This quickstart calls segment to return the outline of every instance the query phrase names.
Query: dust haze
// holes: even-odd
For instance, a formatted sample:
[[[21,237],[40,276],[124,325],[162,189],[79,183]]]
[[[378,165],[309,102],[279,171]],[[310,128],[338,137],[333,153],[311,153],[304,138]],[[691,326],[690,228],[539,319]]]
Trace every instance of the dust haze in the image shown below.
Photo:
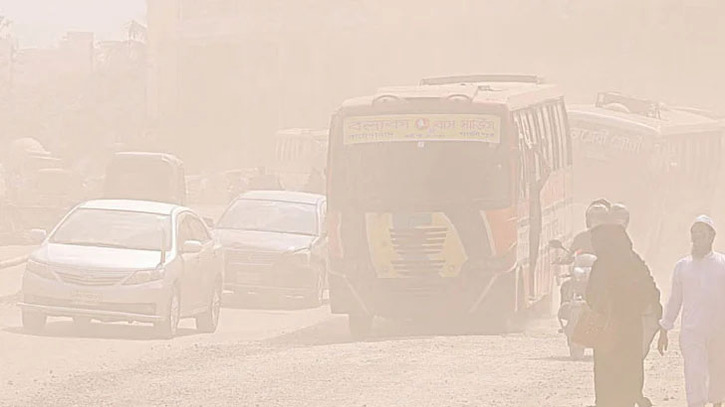
[[[15,406],[583,406],[641,406],[678,406],[725,402],[725,386],[711,367],[708,401],[692,388],[698,369],[683,371],[694,338],[685,331],[679,348],[680,280],[672,275],[681,257],[698,267],[699,227],[714,231],[724,223],[725,91],[725,2],[714,0],[459,0],[455,1],[405,0],[164,0],[102,1],[0,0],[0,405]],[[620,332],[619,343],[637,341],[637,353],[608,352],[581,337],[587,317],[595,312],[596,274],[609,267],[642,271],[655,282],[628,297],[661,296],[645,306],[615,295],[626,275],[604,295],[619,299],[637,319],[635,336]],[[714,331],[725,334],[725,305],[714,299],[693,305],[707,307]],[[716,265],[700,284],[702,298],[725,287]],[[633,248],[615,253],[613,240],[629,235]],[[711,260],[716,263],[723,240],[716,236]],[[638,381],[644,355],[644,381],[628,391],[625,384]],[[669,329],[669,351],[656,352]],[[601,380],[616,371],[622,386]],[[638,258],[646,265],[604,259]],[[685,297],[683,319],[693,316]]]

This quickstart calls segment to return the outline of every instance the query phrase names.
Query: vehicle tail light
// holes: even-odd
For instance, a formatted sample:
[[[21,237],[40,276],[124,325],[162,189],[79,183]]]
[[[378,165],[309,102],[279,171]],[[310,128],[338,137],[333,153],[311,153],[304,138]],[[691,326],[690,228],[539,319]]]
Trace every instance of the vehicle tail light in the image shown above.
[[[341,235],[341,227],[342,217],[340,212],[330,212],[327,217],[328,227],[328,250],[330,258],[339,259],[343,259],[343,251]]]

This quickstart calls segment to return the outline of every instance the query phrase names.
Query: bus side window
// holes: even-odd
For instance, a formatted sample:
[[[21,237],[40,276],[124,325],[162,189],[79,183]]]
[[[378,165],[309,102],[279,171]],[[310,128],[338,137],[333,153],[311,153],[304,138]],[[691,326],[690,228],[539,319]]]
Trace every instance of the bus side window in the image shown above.
[[[523,200],[528,199],[529,167],[527,142],[523,123],[524,121],[521,112],[513,112],[513,118],[518,144],[519,183],[519,197]]]
[[[714,134],[711,138],[711,143],[710,152],[711,156],[712,170],[709,175],[709,181],[711,186],[716,183],[718,178],[721,165],[720,158],[722,153],[721,148],[721,138],[720,134]]]
[[[700,135],[690,138],[692,145],[692,160],[694,168],[693,171],[694,180],[699,183],[697,184],[702,187],[703,174],[704,176],[703,170],[707,170],[707,154],[702,149],[705,138]]]
[[[675,161],[677,165],[676,167],[677,171],[677,175],[681,177],[686,174],[687,168],[687,159],[686,146],[684,142],[679,139],[674,139],[675,149],[675,157],[676,157]]]
[[[565,110],[563,105],[563,101],[557,101],[552,110],[554,113],[555,119],[555,123],[558,129],[558,133],[562,136],[564,156],[564,163],[568,166],[572,166],[572,144],[567,123]]]
[[[532,141],[532,146],[535,151],[539,151],[545,158],[546,154],[544,153],[545,147],[543,144],[541,135],[538,127],[536,124],[536,119],[532,110],[526,110],[526,122],[528,122],[530,131],[530,138]],[[537,183],[543,175],[541,170],[543,163],[540,162],[540,155],[534,153],[531,158],[532,162],[532,175]]]
[[[683,137],[681,142],[682,150],[682,158],[683,156],[682,164],[683,162],[682,168],[686,177],[689,178],[691,174],[691,168],[692,166],[690,160],[690,143],[687,142],[687,138]]]
[[[552,170],[558,169],[557,163],[554,157],[554,142],[552,133],[544,118],[545,114],[545,108],[543,105],[536,108],[536,112],[537,122],[542,144],[542,150],[547,161]]]
[[[558,167],[563,168],[567,166],[566,136],[565,131],[559,124],[556,114],[556,104],[549,104],[547,106],[545,118],[548,118],[550,127],[556,143],[556,159],[558,162]]]

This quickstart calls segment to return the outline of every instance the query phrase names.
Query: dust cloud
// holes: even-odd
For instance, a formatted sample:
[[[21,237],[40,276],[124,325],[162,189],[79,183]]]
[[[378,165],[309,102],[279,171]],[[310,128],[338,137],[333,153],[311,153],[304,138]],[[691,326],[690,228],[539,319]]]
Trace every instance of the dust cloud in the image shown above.
[[[132,0],[122,2],[27,0],[0,0],[0,350],[0,406],[73,405],[558,406],[609,405],[668,406],[725,402],[716,371],[683,370],[683,356],[696,359],[694,322],[725,331],[725,305],[714,293],[724,289],[719,226],[724,224],[725,90],[725,2],[714,0],[456,0],[447,2],[426,0]],[[614,321],[594,340],[582,328],[601,307],[595,297],[617,302],[607,310],[608,321],[622,319],[614,353],[600,345]],[[708,396],[684,386],[712,374]],[[676,352],[679,336],[659,329],[682,331],[682,352]],[[687,277],[704,275],[693,292]],[[669,338],[669,352],[650,352],[663,344]]]

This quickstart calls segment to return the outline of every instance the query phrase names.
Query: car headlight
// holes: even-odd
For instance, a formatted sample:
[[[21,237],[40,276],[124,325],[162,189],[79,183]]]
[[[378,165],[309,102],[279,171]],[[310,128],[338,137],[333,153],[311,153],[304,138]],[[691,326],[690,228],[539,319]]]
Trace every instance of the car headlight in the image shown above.
[[[39,277],[52,280],[56,280],[55,274],[51,271],[48,264],[42,263],[32,260],[27,260],[25,271],[29,273],[33,274]]]
[[[151,270],[141,270],[137,271],[122,283],[125,285],[135,285],[142,284],[163,279],[164,275],[164,269],[155,269]]]

